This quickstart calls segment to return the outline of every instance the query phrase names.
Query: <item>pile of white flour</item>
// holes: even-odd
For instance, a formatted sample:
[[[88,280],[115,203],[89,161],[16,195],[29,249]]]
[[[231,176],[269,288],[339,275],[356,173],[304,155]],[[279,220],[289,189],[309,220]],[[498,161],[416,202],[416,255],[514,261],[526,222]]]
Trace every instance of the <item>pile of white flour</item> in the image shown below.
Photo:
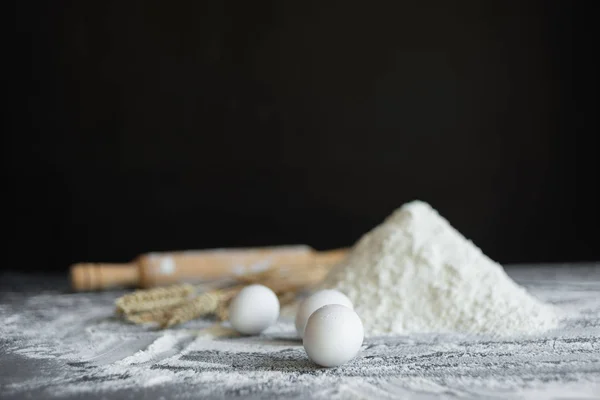
[[[508,276],[500,265],[489,258],[477,247],[455,229],[428,204],[420,201],[412,201],[397,210],[380,225],[362,237],[345,260],[331,272],[325,281],[325,287],[338,289],[350,298],[363,322],[366,335],[401,334],[415,332],[449,332],[482,333],[500,336],[537,333],[556,327],[558,320],[556,309],[537,300]]]

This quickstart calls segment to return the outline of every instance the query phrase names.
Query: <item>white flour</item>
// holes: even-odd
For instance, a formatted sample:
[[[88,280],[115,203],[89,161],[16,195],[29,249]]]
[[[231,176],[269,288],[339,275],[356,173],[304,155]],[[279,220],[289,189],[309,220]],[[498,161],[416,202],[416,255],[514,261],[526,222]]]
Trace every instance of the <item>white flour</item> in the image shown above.
[[[531,334],[555,328],[558,320],[555,308],[538,301],[508,277],[501,266],[484,255],[481,250],[463,236],[425,202],[415,201],[406,204],[391,215],[380,225],[362,237],[345,260],[327,277],[324,286],[340,290],[352,300],[368,335],[393,334],[402,334],[410,332],[445,332],[484,333],[502,336],[520,333]]]

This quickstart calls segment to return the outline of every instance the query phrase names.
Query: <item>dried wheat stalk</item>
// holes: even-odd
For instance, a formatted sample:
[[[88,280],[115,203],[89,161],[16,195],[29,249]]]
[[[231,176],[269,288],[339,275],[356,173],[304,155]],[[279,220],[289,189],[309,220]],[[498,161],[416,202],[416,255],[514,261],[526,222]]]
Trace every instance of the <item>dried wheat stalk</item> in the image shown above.
[[[139,290],[127,295],[122,296],[115,302],[118,312],[128,314],[154,310],[175,305],[186,301],[195,291],[194,286],[187,284],[180,284],[167,287],[162,287],[146,290]]]
[[[162,328],[166,328],[204,316],[215,315],[221,320],[227,319],[228,307],[231,300],[245,285],[255,283],[262,284],[272,289],[278,296],[282,305],[288,304],[294,300],[298,292],[306,289],[321,281],[329,269],[322,266],[315,266],[304,270],[295,268],[290,270],[272,269],[257,273],[236,277],[241,284],[231,287],[197,294],[194,286],[187,284],[176,285],[168,287],[145,290],[139,290],[117,299],[116,304],[117,312],[125,317],[129,321],[137,324],[156,323]]]
[[[169,314],[167,319],[160,323],[161,328],[165,328],[182,323],[204,316],[215,314],[218,310],[220,305],[226,303],[238,293],[241,287],[235,287],[230,289],[222,289],[201,294],[190,301],[178,306],[174,307]]]

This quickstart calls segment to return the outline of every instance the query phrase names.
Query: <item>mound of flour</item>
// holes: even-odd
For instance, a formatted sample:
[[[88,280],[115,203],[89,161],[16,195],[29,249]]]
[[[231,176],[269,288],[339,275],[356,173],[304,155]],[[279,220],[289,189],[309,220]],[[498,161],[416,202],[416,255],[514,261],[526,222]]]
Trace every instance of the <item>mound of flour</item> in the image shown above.
[[[480,333],[500,336],[541,332],[556,327],[558,318],[555,308],[538,301],[508,276],[500,265],[489,258],[477,247],[455,229],[428,204],[420,201],[414,201],[399,208],[381,224],[361,238],[344,261],[329,273],[323,287],[339,289],[350,298],[363,322],[366,335],[402,334],[413,332],[451,332]]]

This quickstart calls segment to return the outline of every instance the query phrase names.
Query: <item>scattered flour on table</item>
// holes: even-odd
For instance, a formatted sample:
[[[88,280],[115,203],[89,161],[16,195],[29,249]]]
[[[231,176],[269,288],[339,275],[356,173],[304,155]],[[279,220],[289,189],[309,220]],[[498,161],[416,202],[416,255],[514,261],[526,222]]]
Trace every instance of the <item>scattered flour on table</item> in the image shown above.
[[[367,335],[402,334],[414,332],[446,332],[483,333],[501,336],[539,333],[556,327],[558,322],[557,310],[533,297],[506,274],[501,265],[493,261],[455,229],[428,204],[420,201],[414,201],[399,208],[381,224],[360,239],[346,259],[329,274],[323,286],[340,290],[350,298],[362,320]]]
[[[133,355],[119,361],[118,364],[123,365],[130,365],[146,363],[154,360],[159,356],[173,351],[178,345],[181,340],[187,336],[185,333],[173,333],[169,332],[153,341],[147,348],[140,350]]]
[[[9,366],[0,376],[0,398],[80,398],[144,397],[148,393],[177,399],[214,398],[420,398],[446,395],[464,399],[506,397],[533,399],[555,395],[559,386],[564,394],[576,385],[580,397],[597,395],[600,381],[600,361],[597,356],[600,343],[600,267],[594,267],[590,275],[575,275],[569,268],[557,275],[556,269],[522,268],[511,270],[513,276],[546,301],[561,304],[570,311],[559,329],[523,340],[454,334],[421,334],[367,338],[358,357],[350,363],[331,369],[319,368],[309,361],[300,341],[296,340],[293,320],[283,319],[258,337],[236,337],[227,326],[215,326],[211,320],[195,320],[172,329],[158,331],[151,327],[128,324],[114,316],[114,300],[125,292],[67,294],[58,292],[0,294],[0,359]]]

